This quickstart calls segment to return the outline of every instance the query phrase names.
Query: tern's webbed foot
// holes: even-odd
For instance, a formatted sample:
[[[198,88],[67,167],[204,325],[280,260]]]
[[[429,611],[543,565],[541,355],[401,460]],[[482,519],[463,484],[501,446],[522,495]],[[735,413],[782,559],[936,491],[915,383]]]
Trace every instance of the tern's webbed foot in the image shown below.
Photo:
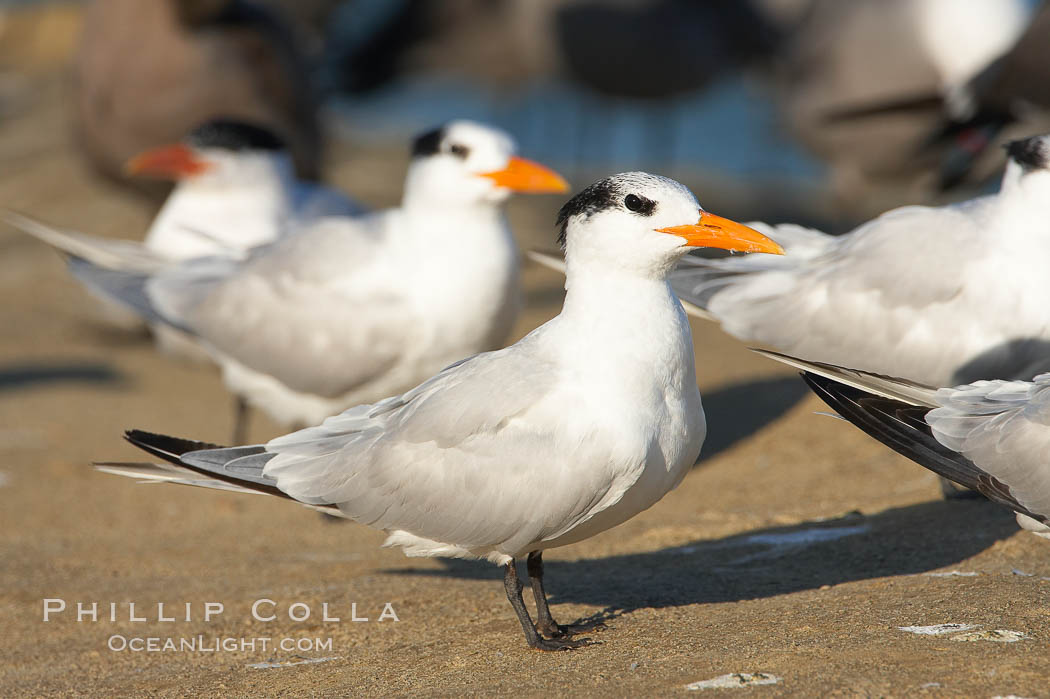
[[[544,651],[567,651],[591,645],[595,645],[595,642],[588,638],[575,639],[561,638],[546,638],[538,636],[534,641],[530,640],[529,645],[534,649]]]
[[[603,631],[607,629],[606,625],[600,621],[566,625],[553,623],[542,625],[537,625],[538,632],[548,638],[554,639],[571,637],[577,634],[593,631]]]

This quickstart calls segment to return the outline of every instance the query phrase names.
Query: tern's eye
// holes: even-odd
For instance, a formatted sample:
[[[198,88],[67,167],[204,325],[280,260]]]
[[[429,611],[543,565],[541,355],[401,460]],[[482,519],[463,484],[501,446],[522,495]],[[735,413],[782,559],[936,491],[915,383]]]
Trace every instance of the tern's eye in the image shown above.
[[[628,194],[624,200],[624,205],[628,210],[648,216],[654,212],[656,202],[634,194]]]
[[[466,159],[468,156],[470,151],[466,146],[459,144],[452,144],[449,149],[450,153],[455,156],[461,159]]]

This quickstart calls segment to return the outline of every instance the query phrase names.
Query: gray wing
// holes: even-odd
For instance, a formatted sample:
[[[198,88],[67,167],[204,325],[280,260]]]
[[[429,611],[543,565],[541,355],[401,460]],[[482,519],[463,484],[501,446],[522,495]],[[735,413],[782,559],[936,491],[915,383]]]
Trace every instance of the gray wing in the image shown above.
[[[968,207],[944,208],[908,207],[885,214],[848,235],[806,248],[806,254],[753,263],[754,270],[744,260],[696,265],[701,268],[692,278],[676,283],[676,290],[719,320],[726,331],[740,339],[765,344],[794,355],[935,382],[947,382],[960,364],[986,347],[969,347],[1000,330],[989,326],[988,313],[974,312],[994,301],[986,285],[967,283],[988,251],[982,240],[979,214],[982,204]],[[947,347],[943,338],[959,339]]]
[[[331,397],[344,394],[392,366],[413,339],[410,309],[396,279],[380,258],[371,232],[348,219],[326,219],[307,229],[256,250],[229,275],[196,275],[189,266],[156,276],[149,285],[150,300],[167,317],[190,330],[217,351],[258,372],[273,376],[291,389]]]
[[[1050,515],[1050,373],[1039,376],[1033,381],[981,381],[952,388],[933,389],[910,382],[762,351],[765,355],[804,370],[803,377],[817,395],[845,418],[876,439],[923,466],[1038,521],[1045,522]]]
[[[337,503],[344,515],[382,530],[400,531],[467,550],[514,550],[535,541],[553,538],[617,500],[638,475],[631,467],[644,461],[644,454],[617,455],[614,438],[572,439],[560,430],[568,403],[559,396],[557,371],[535,351],[530,337],[510,348],[473,357],[450,367],[407,394],[369,406],[360,406],[325,421],[322,425],[272,440],[266,449],[277,454],[265,467],[265,475],[275,478],[280,489],[300,501]],[[621,477],[609,479],[606,470],[586,468],[595,459],[623,472]]]
[[[699,309],[707,319],[719,320],[706,311],[712,296],[725,287],[739,282],[738,277],[770,271],[795,268],[803,261],[816,258],[834,246],[835,238],[822,232],[793,224],[770,225],[760,222],[749,222],[748,225],[774,240],[784,248],[785,256],[753,255],[731,256],[713,259],[694,254],[684,257],[669,279],[672,287],[681,299]]]
[[[1029,513],[1035,513],[1042,522],[1050,515],[1050,374],[1043,374],[1030,381],[982,381],[959,387],[942,389],[937,396],[942,406],[928,413],[926,420],[938,442],[966,457],[987,474],[1004,485],[1015,500]]]

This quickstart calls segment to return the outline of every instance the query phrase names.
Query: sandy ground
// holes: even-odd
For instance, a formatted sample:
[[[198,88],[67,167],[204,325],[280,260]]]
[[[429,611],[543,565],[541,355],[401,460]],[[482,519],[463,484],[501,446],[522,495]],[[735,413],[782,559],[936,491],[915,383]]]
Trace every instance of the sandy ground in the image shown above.
[[[352,694],[357,695],[664,695],[685,693],[685,685],[731,673],[762,673],[780,678],[776,684],[707,692],[762,696],[1049,696],[1050,543],[1017,530],[1011,514],[985,502],[943,503],[934,476],[885,449],[845,423],[813,414],[823,408],[791,373],[756,356],[711,324],[694,323],[697,369],[711,428],[703,459],[673,494],[625,525],[585,542],[548,553],[548,586],[558,619],[602,619],[607,629],[591,634],[597,645],[569,653],[542,654],[526,648],[493,565],[412,559],[379,547],[384,535],[355,524],[330,524],[311,511],[268,498],[136,483],[92,471],[90,461],[143,458],[119,438],[124,428],[137,427],[215,441],[228,438],[232,403],[213,368],[168,362],[137,336],[107,327],[53,252],[18,233],[2,228],[0,244],[0,623],[3,630],[0,695]],[[76,159],[62,120],[59,82],[17,84],[20,104],[0,126],[0,203],[58,224],[101,235],[139,237],[149,220],[149,205],[91,176]],[[404,162],[388,155],[337,150],[335,179],[377,206],[395,199]],[[528,306],[515,331],[516,338],[558,312],[561,278],[531,266],[525,272]],[[126,639],[169,639],[270,639],[266,648],[211,652],[110,650]],[[511,215],[524,244],[550,241],[556,200],[547,198],[514,204]],[[970,631],[920,636],[899,627],[948,623],[973,625]],[[76,603],[99,602],[99,621],[76,621]],[[65,599],[69,609],[43,621],[44,599]],[[251,435],[262,441],[280,430],[257,417]],[[312,610],[305,622],[288,618],[297,602]],[[253,620],[252,603],[263,598],[260,616],[276,611],[273,621]],[[205,603],[223,603],[223,613],[205,621]],[[1025,634],[1018,642],[1003,642],[997,629]],[[399,620],[378,620],[388,602]],[[158,602],[177,621],[158,621]],[[128,603],[147,621],[130,622]]]

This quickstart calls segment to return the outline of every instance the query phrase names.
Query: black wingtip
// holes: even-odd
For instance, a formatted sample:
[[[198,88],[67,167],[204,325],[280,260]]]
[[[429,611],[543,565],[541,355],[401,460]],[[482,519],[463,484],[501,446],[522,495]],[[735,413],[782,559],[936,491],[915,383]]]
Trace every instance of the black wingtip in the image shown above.
[[[873,438],[920,465],[954,482],[979,492],[994,502],[1041,521],[1047,520],[1044,516],[1031,512],[1019,502],[1005,483],[983,470],[963,455],[946,447],[936,440],[925,418],[930,409],[879,396],[819,375],[803,372],[802,377],[818,396],[844,418]]]
[[[183,439],[136,429],[125,430],[124,438],[132,444],[150,453],[173,463],[180,463],[180,457],[186,452],[224,448],[220,445],[193,440]]]

